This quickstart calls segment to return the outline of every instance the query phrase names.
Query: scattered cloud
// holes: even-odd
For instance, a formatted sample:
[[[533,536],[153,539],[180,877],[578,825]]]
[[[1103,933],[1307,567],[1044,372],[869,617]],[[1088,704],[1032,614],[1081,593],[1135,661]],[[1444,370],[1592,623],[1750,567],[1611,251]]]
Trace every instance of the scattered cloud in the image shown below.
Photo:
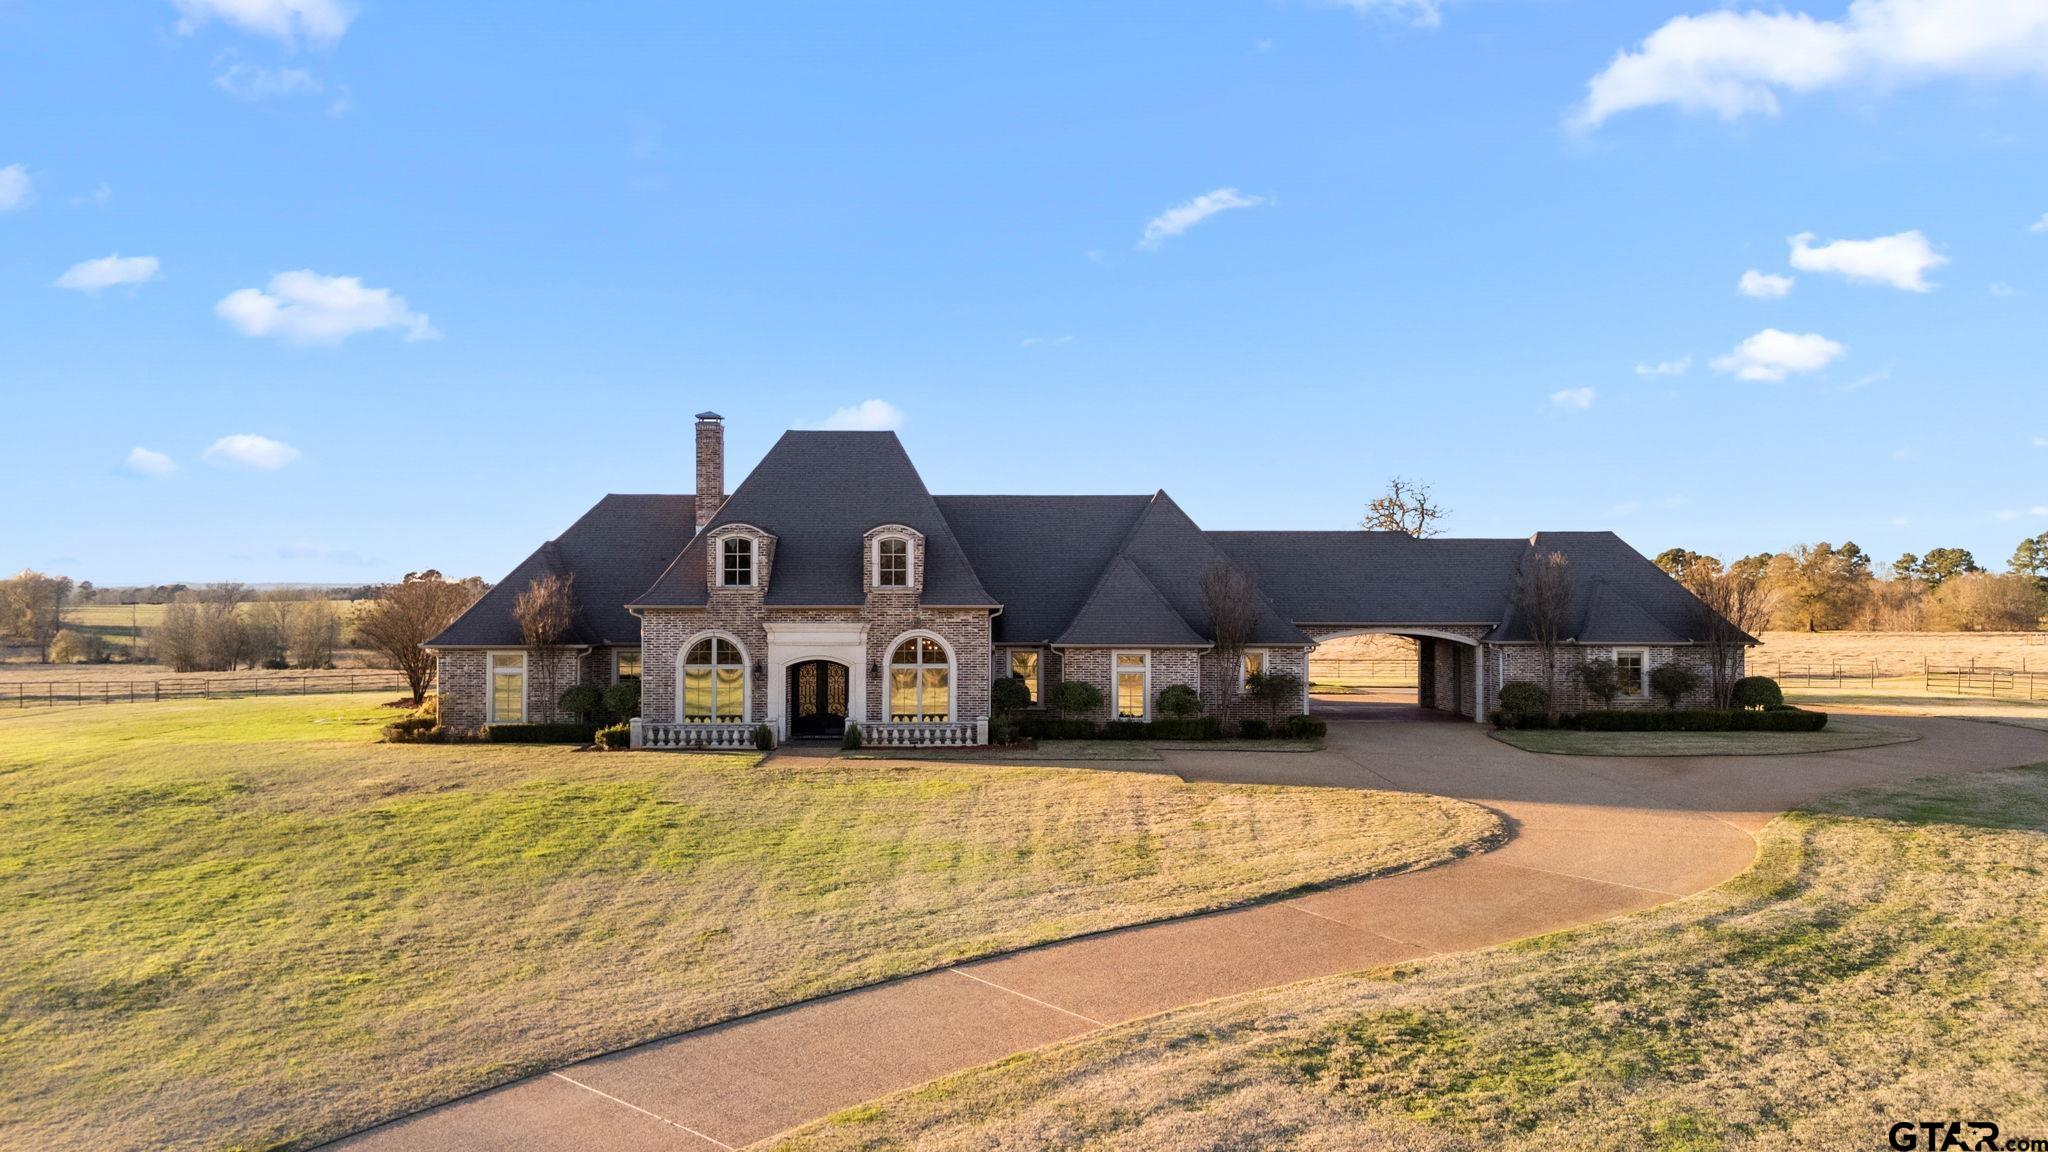
[[[2034,222],[2028,227],[2028,231],[2035,234],[2048,233],[2048,213],[2044,213],[2041,218]]]
[[[356,13],[353,5],[342,0],[172,0],[180,15],[177,27],[180,34],[190,34],[215,19],[251,34],[266,36],[293,47],[301,41],[320,47],[334,44],[345,34]]]
[[[0,211],[9,211],[25,207],[34,201],[33,179],[23,164],[17,163],[0,168]]]
[[[2010,297],[2015,294],[2015,289],[2008,283],[2001,281],[1993,282],[1986,287],[1989,295],[2000,298]]]
[[[1552,405],[1561,409],[1576,411],[1586,410],[1593,406],[1597,396],[1596,390],[1591,387],[1579,387],[1553,392],[1549,398]]]
[[[256,434],[233,434],[218,439],[203,452],[203,459],[209,464],[269,471],[277,470],[299,458],[301,452],[288,444]]]
[[[176,470],[176,463],[169,455],[146,448],[138,446],[132,448],[126,459],[126,466],[130,471],[142,475],[161,477],[168,475]]]
[[[1994,513],[1995,518],[2001,521],[2008,521],[2015,520],[2025,517],[2031,518],[2048,517],[2048,505],[2038,505],[2025,509],[2015,509],[2001,510]]]
[[[1263,197],[1245,195],[1232,186],[1217,189],[1169,209],[1148,222],[1138,243],[1139,249],[1156,250],[1168,239],[1179,236],[1198,224],[1224,211],[1254,207],[1266,202]]]
[[[1789,237],[1791,265],[1802,271],[1839,274],[1854,282],[1883,283],[1906,291],[1927,292],[1934,287],[1923,279],[1927,271],[1950,262],[1934,250],[1924,235],[1916,229],[1868,240],[1838,240],[1816,247],[1812,232]]]
[[[2031,443],[2036,447],[2048,448],[2048,436],[2040,435],[2036,435],[2031,438]]]
[[[110,203],[113,197],[113,191],[107,183],[101,183],[91,192],[71,197],[69,203],[73,206],[81,206],[104,207]]]
[[[1405,21],[1419,27],[1438,27],[1441,22],[1441,0],[1334,0],[1334,2],[1362,14]]]
[[[1841,390],[1845,392],[1856,392],[1886,380],[1892,376],[1894,365],[1889,365],[1882,369],[1862,375],[1853,381],[1842,386]]]
[[[905,414],[893,405],[880,399],[869,399],[856,405],[840,408],[814,427],[824,430],[851,430],[872,431],[901,429],[906,419]]]
[[[1055,347],[1068,345],[1074,342],[1075,337],[1071,335],[1063,335],[1054,337],[1035,336],[1025,338],[1020,341],[1020,346],[1025,348],[1038,347]]]
[[[409,341],[440,338],[427,315],[413,311],[404,298],[385,288],[366,288],[357,277],[320,275],[308,269],[274,275],[264,290],[245,288],[231,293],[216,304],[215,312],[238,331],[250,337],[274,337],[299,344],[334,344],[358,333],[389,329],[401,330]]]
[[[1669,20],[1632,49],[1624,50],[1588,82],[1586,97],[1573,116],[1576,125],[1589,129],[1624,111],[1664,105],[1732,120],[1751,114],[1775,116],[1781,111],[1780,97],[1855,86],[1874,90],[1945,78],[1988,78],[2048,74],[2048,5],[2020,0],[1853,0],[1840,20],[1817,19],[1802,12],[1727,9]]]
[[[1634,373],[1639,377],[1647,379],[1683,376],[1690,370],[1693,360],[1689,354],[1675,360],[1652,363],[1640,362],[1634,366]]]
[[[1905,446],[1901,446],[1892,450],[1889,455],[1891,460],[1897,462],[1905,462],[1913,459],[1915,454],[1911,448]]]
[[[1781,298],[1788,295],[1796,282],[1795,277],[1766,273],[1753,269],[1746,271],[1739,280],[1738,289],[1743,295],[1755,298]]]
[[[323,91],[323,85],[306,70],[298,68],[276,68],[244,62],[236,62],[228,65],[214,77],[214,85],[236,99],[252,102],[297,95],[317,94]]]
[[[72,266],[54,282],[55,286],[95,294],[108,287],[138,285],[158,278],[159,262],[155,257],[122,257],[117,253],[101,258],[83,261]]]
[[[1819,371],[1847,352],[1844,345],[1814,333],[1796,334],[1768,328],[1746,339],[1731,352],[1714,360],[1711,364],[1716,371],[1736,375],[1739,379],[1772,382],[1782,381],[1792,374]]]

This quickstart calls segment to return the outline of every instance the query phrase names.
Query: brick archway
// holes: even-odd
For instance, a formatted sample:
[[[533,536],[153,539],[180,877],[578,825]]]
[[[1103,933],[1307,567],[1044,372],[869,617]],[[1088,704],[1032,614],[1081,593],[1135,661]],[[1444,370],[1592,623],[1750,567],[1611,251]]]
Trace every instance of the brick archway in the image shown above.
[[[1348,636],[1389,635],[1417,641],[1417,704],[1422,707],[1471,717],[1476,723],[1485,721],[1485,680],[1489,662],[1482,640],[1494,625],[1384,623],[1348,625],[1303,625],[1301,629],[1319,644]]]

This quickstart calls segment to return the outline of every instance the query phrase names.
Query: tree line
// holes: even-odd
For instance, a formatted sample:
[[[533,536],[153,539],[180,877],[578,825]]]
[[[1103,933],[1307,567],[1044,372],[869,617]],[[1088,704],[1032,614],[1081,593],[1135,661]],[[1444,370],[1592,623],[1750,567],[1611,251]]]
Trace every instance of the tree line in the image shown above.
[[[2039,628],[2048,613],[2048,532],[2020,541],[2003,572],[1987,571],[1967,548],[1939,547],[1922,554],[1908,552],[1882,566],[1854,542],[1801,544],[1785,552],[1761,553],[1730,561],[1682,548],[1670,548],[1654,557],[1659,567],[1689,586],[1723,573],[1739,573],[1753,580],[1770,604],[1762,626],[1776,630],[1951,631],[2027,631]]]

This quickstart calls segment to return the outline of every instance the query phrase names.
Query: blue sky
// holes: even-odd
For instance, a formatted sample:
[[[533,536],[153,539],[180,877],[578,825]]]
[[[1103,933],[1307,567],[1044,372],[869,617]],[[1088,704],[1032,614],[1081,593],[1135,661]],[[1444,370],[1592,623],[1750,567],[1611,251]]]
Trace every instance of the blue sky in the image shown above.
[[[1530,0],[854,6],[501,3],[482,21],[473,5],[283,0],[0,1],[0,391],[4,391],[0,567],[34,566],[95,580],[355,581],[427,566],[494,579],[606,491],[686,491],[693,412],[724,412],[734,484],[778,433],[880,400],[935,492],[1170,492],[1207,527],[1348,527],[1391,474],[1430,480],[1462,536],[1610,527],[1640,547],[1743,553],[1847,536],[1882,557],[1956,544],[1996,563],[2048,523],[2048,1],[1874,0],[1762,9]]]

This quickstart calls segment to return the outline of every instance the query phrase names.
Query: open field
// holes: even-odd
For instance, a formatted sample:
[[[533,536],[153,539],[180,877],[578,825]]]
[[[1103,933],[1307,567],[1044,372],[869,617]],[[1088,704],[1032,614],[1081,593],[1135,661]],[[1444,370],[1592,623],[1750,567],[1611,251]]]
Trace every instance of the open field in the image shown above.
[[[1172,777],[1011,766],[582,752],[550,747],[374,744],[390,712],[353,697],[311,697],[0,713],[0,1082],[0,1126],[10,1146],[199,1148],[298,1146],[534,1070],[769,1006],[997,951],[1444,857],[1499,829],[1493,815],[1464,803],[1406,794],[1185,784]]]
[[[1183,1148],[1514,1149],[1885,1147],[1890,1124],[1918,1119],[1995,1119],[2006,1136],[2048,1136],[2048,1030],[2048,773],[2042,766],[1842,795],[1778,819],[1763,830],[1757,863],[1726,885],[1655,910],[1514,945],[1281,988],[1155,1017],[857,1107],[795,1133],[779,1146],[804,1152],[1052,1147]]]
[[[1943,668],[1970,665],[2048,671],[2048,632],[2012,633],[1922,632],[1824,632],[1770,631],[1759,636],[1764,643],[1748,653],[1752,672],[1795,680],[1803,668],[1824,674],[1834,662],[1861,676],[1875,663],[1878,677],[1919,677],[1925,664]]]
[[[1904,742],[1915,738],[1910,734],[1876,725],[1831,718],[1827,728],[1817,732],[1593,732],[1562,730],[1502,730],[1491,733],[1495,739],[1529,752],[1579,756],[1722,756],[1775,755],[1832,751]]]
[[[99,636],[105,642],[109,656],[122,659],[147,643],[150,633],[160,624],[167,605],[160,604],[110,605],[112,604],[68,605],[63,612],[63,627]],[[32,663],[39,654],[35,649],[16,646],[0,646],[0,679],[13,676],[24,663],[34,670],[47,666]],[[359,650],[343,648],[335,652],[335,664],[344,666],[361,664],[366,653]],[[359,601],[335,600],[334,604],[345,624],[352,619]],[[62,665],[56,667],[81,669],[115,667],[140,668],[156,666],[154,665]]]

